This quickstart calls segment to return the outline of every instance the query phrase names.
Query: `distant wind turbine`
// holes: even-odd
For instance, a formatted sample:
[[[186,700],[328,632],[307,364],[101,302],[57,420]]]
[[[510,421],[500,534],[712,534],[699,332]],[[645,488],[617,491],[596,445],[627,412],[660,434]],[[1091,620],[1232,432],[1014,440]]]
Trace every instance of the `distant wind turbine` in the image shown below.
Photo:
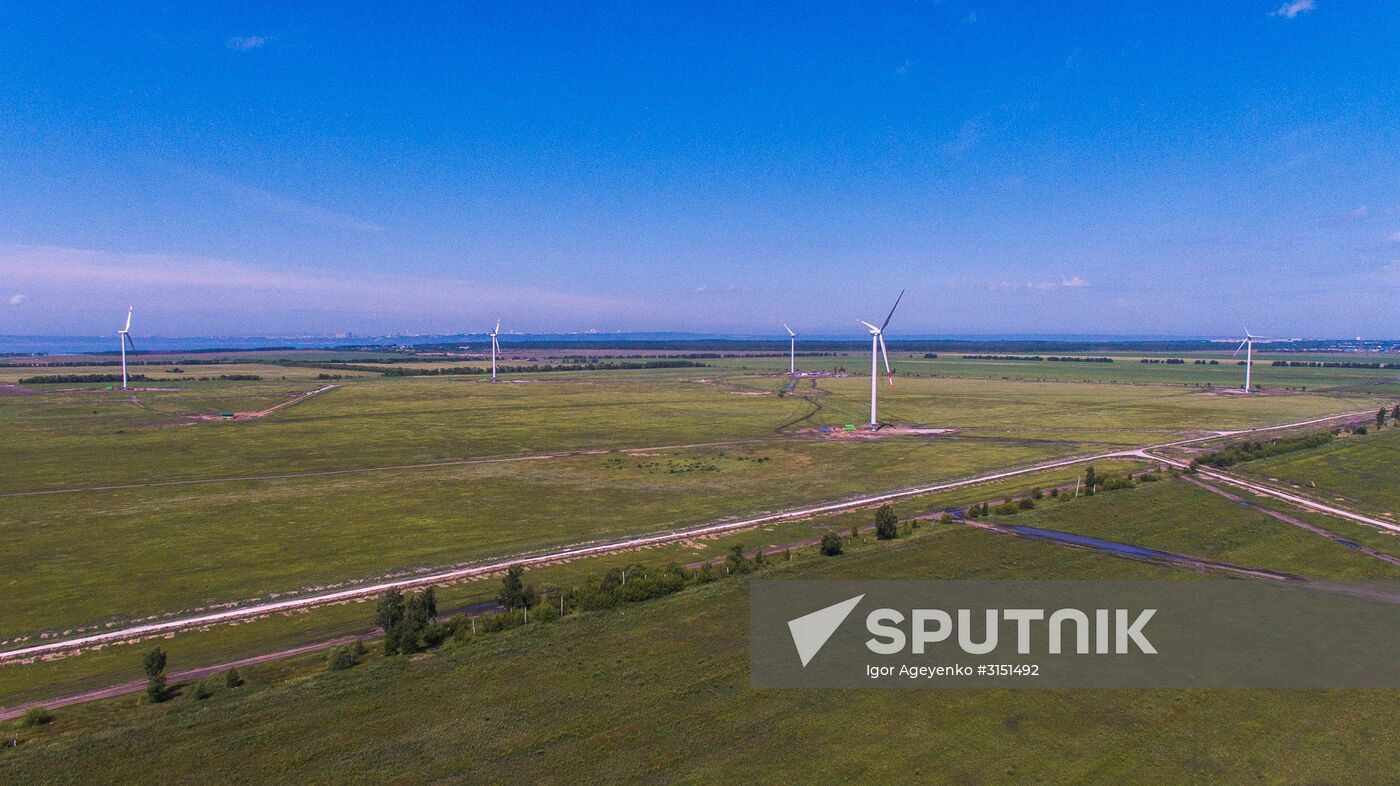
[[[1246,372],[1243,390],[1248,393],[1251,389],[1252,361],[1252,353],[1253,341],[1264,337],[1251,334],[1246,327],[1244,333],[1244,338],[1231,357],[1237,356],[1240,349],[1246,349]]]
[[[491,342],[492,359],[491,376],[492,382],[496,381],[497,371],[496,367],[497,363],[498,341],[498,337],[500,326],[500,320],[498,320],[494,329],[490,334]]]
[[[795,376],[795,338],[797,334],[784,322],[782,325],[789,334],[790,336],[790,376]]]
[[[894,305],[884,321],[879,327],[867,322],[860,320],[862,324],[868,328],[872,338],[871,385],[871,407],[870,424],[873,430],[878,428],[877,407],[877,386],[878,362],[879,356],[883,356],[889,383],[893,385],[892,371],[888,362],[888,357],[883,336],[884,330],[888,325],[905,291],[902,289]]]
[[[132,314],[135,306],[130,306],[128,310],[125,326],[119,333],[119,341],[121,352],[122,376],[122,390],[129,390],[128,379],[128,375],[126,351],[129,344],[132,351],[135,351],[134,343],[131,338],[130,333]]]

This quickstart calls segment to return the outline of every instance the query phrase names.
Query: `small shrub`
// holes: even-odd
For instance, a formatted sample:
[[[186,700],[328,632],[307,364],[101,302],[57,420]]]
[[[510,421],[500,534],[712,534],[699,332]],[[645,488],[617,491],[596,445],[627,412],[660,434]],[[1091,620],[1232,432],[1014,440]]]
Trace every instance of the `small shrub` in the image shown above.
[[[837,534],[833,532],[828,532],[821,538],[820,549],[821,553],[826,556],[836,556],[842,554],[843,550],[843,545],[841,537]]]
[[[1004,516],[1009,515],[1015,515],[1020,509],[1018,505],[1014,503],[1008,502],[993,508],[992,513],[996,515],[1000,515]]]
[[[199,681],[194,687],[191,694],[193,699],[202,701],[212,696],[212,691],[205,681]]]
[[[224,678],[225,686],[230,689],[234,689],[243,685],[244,681],[241,677],[236,668],[229,668],[224,674]]]
[[[1017,504],[1018,508],[1022,510],[1029,510],[1034,509],[1035,505],[1034,501],[1029,498],[1022,498]]]
[[[945,511],[940,515],[939,522],[942,524],[949,524],[953,523],[953,517],[951,513]]]
[[[898,518],[890,506],[886,504],[881,506],[875,516],[877,540],[891,540],[897,537]]]
[[[356,666],[357,660],[354,651],[348,646],[343,645],[333,649],[328,657],[327,668],[330,671],[346,670]]]
[[[158,703],[162,702],[167,698],[166,681],[163,674],[159,674],[148,679],[146,690],[146,696],[150,703]]]
[[[53,721],[53,716],[43,706],[35,706],[26,710],[15,722],[16,726],[22,728],[32,728],[48,724]]]

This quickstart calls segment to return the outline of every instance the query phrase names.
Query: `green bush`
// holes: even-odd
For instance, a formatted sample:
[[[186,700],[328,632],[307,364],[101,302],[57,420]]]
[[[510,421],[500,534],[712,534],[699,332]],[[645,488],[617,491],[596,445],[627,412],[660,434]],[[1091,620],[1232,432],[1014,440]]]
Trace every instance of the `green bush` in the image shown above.
[[[1030,510],[1035,508],[1035,502],[1029,498],[1022,498],[1017,504],[1018,508],[1022,510]]]
[[[54,716],[41,706],[35,706],[28,709],[15,721],[15,726],[22,728],[29,728],[41,726],[52,722]]]
[[[212,696],[212,691],[205,681],[200,681],[192,688],[192,698],[195,700],[204,700]]]
[[[327,658],[327,669],[330,671],[346,670],[352,668],[357,664],[358,660],[353,649],[347,645],[342,645],[333,649]]]
[[[1010,515],[1014,515],[1019,512],[1020,508],[1016,503],[1008,502],[1000,505],[992,510],[992,514],[1005,516]]]
[[[836,556],[842,554],[843,550],[843,544],[840,535],[833,532],[828,532],[821,538],[820,549],[821,553],[826,556]]]

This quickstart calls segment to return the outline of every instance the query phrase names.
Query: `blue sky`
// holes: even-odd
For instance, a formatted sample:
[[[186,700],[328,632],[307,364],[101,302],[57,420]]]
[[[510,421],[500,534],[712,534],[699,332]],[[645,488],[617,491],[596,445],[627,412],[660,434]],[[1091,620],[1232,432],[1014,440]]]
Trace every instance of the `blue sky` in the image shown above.
[[[910,289],[891,334],[1031,332],[1205,334],[1327,335],[1400,336],[1400,7],[1380,2],[1048,3],[930,1],[880,4],[459,3],[405,10],[380,4],[145,4],[117,9],[52,3],[11,5],[0,30],[0,334],[90,334],[114,331],[128,302],[138,304],[137,333],[172,335],[477,331],[499,316],[515,331],[674,330],[773,333],[780,318],[807,332],[859,334],[858,318],[879,318],[900,288]]]

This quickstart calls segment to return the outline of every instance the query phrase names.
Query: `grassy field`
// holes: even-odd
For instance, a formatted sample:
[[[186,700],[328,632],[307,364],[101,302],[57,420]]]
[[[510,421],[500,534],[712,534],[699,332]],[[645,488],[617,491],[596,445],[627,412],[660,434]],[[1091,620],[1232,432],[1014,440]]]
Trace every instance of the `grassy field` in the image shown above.
[[[475,377],[345,379],[338,387],[258,420],[192,422],[187,415],[258,411],[324,385],[314,369],[268,366],[263,381],[164,382],[133,394],[87,386],[44,385],[33,395],[0,394],[0,423],[8,443],[0,494],[116,484],[238,478],[242,480],[0,498],[0,578],[8,597],[0,616],[0,640],[292,592],[406,570],[484,560],[590,540],[643,533],[971,475],[1046,458],[1161,442],[1212,430],[1243,428],[1371,407],[1377,399],[1351,393],[1233,397],[1162,385],[1046,382],[917,377],[881,389],[882,420],[957,429],[955,435],[864,440],[819,437],[814,428],[864,422],[868,411],[868,381],[859,377],[801,381],[793,394],[780,395],[785,378],[755,373],[763,359],[717,360],[709,368],[526,375],[493,385]],[[0,669],[0,690],[41,691],[48,677],[69,682],[118,672],[98,654],[21,678]],[[241,633],[224,642],[212,631],[187,653],[201,659],[285,639]],[[428,467],[410,465],[587,450],[635,449],[639,451]],[[352,623],[331,613],[324,623],[297,623],[292,639]],[[376,471],[250,480],[249,476],[365,469]]]
[[[1083,535],[1241,565],[1264,568],[1319,578],[1355,580],[1400,580],[1400,568],[1278,520],[1178,479],[1140,485],[1135,489],[1106,492],[1065,504],[1050,502],[1037,509],[1007,517],[992,517],[997,521]],[[1332,522],[1313,519],[1321,526],[1328,527]]]
[[[1186,360],[1184,364],[1144,363],[1142,354],[1105,353],[1038,353],[1042,355],[1063,354],[1079,357],[1112,357],[1115,362],[1105,363],[964,359],[963,353],[942,353],[936,358],[925,358],[922,353],[891,352],[890,361],[901,381],[907,377],[924,376],[959,378],[1186,386],[1241,387],[1245,368],[1227,352],[1150,356],[1145,359],[1162,361],[1170,356]],[[1277,367],[1271,364],[1275,361],[1392,363],[1400,362],[1400,355],[1306,355],[1272,353],[1256,355],[1253,378],[1255,386],[1268,390],[1322,390],[1340,388],[1364,389],[1378,383],[1400,379],[1400,369]],[[822,370],[841,368],[868,381],[869,355],[846,354],[833,357],[798,358],[799,369]],[[787,372],[787,358],[747,358],[709,361],[723,367]],[[1012,353],[1018,356],[1031,356],[1037,353]],[[1204,365],[1195,364],[1196,359],[1206,360]]]
[[[806,780],[825,782],[916,780],[945,783],[1051,783],[1381,782],[1395,776],[1400,730],[1391,692],[1306,691],[754,690],[747,687],[747,596],[742,578],[700,587],[666,599],[498,634],[410,659],[374,659],[348,672],[321,673],[312,661],[278,667],[291,681],[271,685],[262,682],[200,702],[185,696],[159,706],[134,706],[131,699],[66,709],[46,728],[24,731],[19,747],[0,751],[0,780],[11,782],[362,782],[431,783],[445,780],[547,782],[768,780],[762,773],[801,772]],[[893,544],[869,542],[840,559],[807,556],[764,573],[765,578],[1196,578],[1193,574],[954,527],[929,527]]]
[[[1027,464],[1069,452],[1072,446],[999,444],[983,441],[901,439],[878,444],[854,442],[783,442],[758,446],[582,456],[541,461],[467,465],[421,470],[11,498],[3,501],[6,537],[0,543],[0,570],[9,599],[0,624],[0,640],[21,633],[199,607],[409,569],[473,561],[593,540],[668,530],[734,516],[971,475],[1006,466]]]
[[[370,607],[359,602],[247,621],[235,626],[217,626],[204,630],[181,632],[160,641],[179,668],[192,668],[225,662],[364,630],[368,625]],[[816,518],[795,520],[737,532],[672,543],[643,550],[623,552],[531,569],[531,579],[543,585],[568,586],[580,577],[613,567],[640,564],[660,566],[675,562],[683,565],[724,556],[736,544],[749,548],[770,547],[813,540],[829,530],[848,534],[852,526],[870,527],[873,511],[865,509]],[[23,664],[15,663],[0,665],[0,706],[81,691],[140,677],[139,656],[145,644],[120,643],[83,653],[80,657],[56,657]],[[928,515],[944,509],[1013,494],[1027,494],[1030,488],[1072,485],[1081,474],[1078,468],[1061,468],[1006,481],[983,484],[952,491],[907,498],[893,503],[894,510],[902,517]],[[444,608],[460,607],[493,599],[498,586],[494,578],[443,586],[440,596]],[[1141,463],[1120,461],[1095,464],[1103,472],[1121,472],[1142,467]]]
[[[1348,436],[1318,448],[1240,464],[1231,469],[1267,479],[1276,478],[1299,486],[1301,490],[1325,500],[1340,501],[1361,511],[1400,518],[1400,429],[1392,425],[1380,431],[1358,436]]]

